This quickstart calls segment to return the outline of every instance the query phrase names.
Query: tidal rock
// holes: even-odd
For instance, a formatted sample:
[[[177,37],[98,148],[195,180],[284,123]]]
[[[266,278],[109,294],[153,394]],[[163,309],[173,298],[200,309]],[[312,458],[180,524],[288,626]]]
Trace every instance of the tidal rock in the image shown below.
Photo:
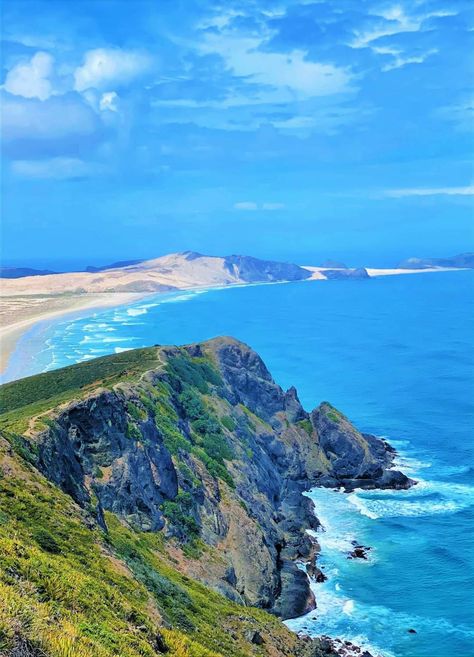
[[[367,560],[368,556],[368,552],[371,548],[366,546],[360,545],[356,545],[353,550],[349,553],[348,559],[350,559],[354,558]]]

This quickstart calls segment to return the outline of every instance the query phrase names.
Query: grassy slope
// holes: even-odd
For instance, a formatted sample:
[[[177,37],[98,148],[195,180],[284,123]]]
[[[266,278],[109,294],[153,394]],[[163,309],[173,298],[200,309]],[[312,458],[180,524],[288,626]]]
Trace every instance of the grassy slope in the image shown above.
[[[295,655],[296,638],[277,619],[258,609],[241,607],[178,572],[168,554],[162,534],[135,532],[107,513],[108,535],[92,523],[89,515],[46,479],[24,457],[26,452],[10,440],[0,439],[0,599],[0,655],[8,655],[15,646],[24,648],[24,655],[46,655],[50,657],[133,657],[159,654],[159,636],[163,637],[169,649],[168,655],[196,657],[243,657],[247,655]],[[144,371],[160,365],[159,350],[151,348],[108,357],[8,384],[0,388],[3,413],[0,417],[0,429],[23,432],[32,416],[45,411],[64,401],[83,396],[95,388],[125,379],[132,379]],[[263,646],[256,645],[248,639],[256,628],[266,637]]]

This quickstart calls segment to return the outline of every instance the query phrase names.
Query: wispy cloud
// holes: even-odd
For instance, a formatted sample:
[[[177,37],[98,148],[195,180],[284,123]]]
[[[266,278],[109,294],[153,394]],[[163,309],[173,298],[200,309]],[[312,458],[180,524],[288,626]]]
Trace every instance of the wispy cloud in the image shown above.
[[[222,37],[213,35],[208,37],[203,47],[204,52],[220,54],[234,73],[239,76],[248,77],[251,82],[278,90],[286,97],[291,93],[303,98],[328,95],[346,91],[349,83],[350,76],[344,69],[330,64],[325,64],[309,61],[304,50],[294,50],[288,53],[267,52],[259,50],[263,44],[262,40],[255,38],[233,37]],[[259,90],[263,100],[268,100],[269,95],[273,97],[272,92]]]
[[[410,15],[401,5],[395,5],[390,8],[376,12],[372,12],[372,16],[379,17],[380,21],[379,25],[369,30],[356,30],[354,39],[350,45],[354,48],[359,48],[370,47],[373,42],[383,37],[392,36],[403,33],[420,31],[423,27],[424,22],[431,18],[441,18],[457,15],[456,11],[441,10]]]
[[[390,190],[385,191],[384,196],[396,198],[415,196],[427,196],[446,195],[467,196],[474,195],[474,185],[458,187],[421,188],[409,188]]]
[[[57,179],[61,180],[78,178],[82,178],[91,175],[96,175],[102,172],[103,167],[99,165],[85,162],[76,158],[57,157],[44,160],[16,160],[11,163],[11,168],[14,173],[19,176],[33,179]]]
[[[74,86],[77,91],[83,91],[90,88],[104,89],[112,85],[126,83],[148,70],[151,64],[150,58],[142,53],[117,49],[98,48],[86,52],[82,66],[75,69],[74,76],[75,82]]]
[[[402,67],[409,64],[422,64],[429,57],[437,53],[438,49],[431,49],[416,55],[404,55],[401,50],[395,48],[385,47],[375,47],[374,45],[373,50],[376,54],[384,55],[388,55],[392,57],[390,62],[383,66],[381,70],[385,72]]]
[[[239,202],[236,202],[233,207],[237,210],[246,211],[256,211],[258,208],[258,204],[254,202],[248,201],[243,201]]]
[[[234,204],[233,208],[236,210],[245,211],[256,211],[260,209],[266,211],[275,211],[280,210],[285,208],[285,204],[278,202],[264,202],[260,204],[256,202],[252,201],[242,201]]]

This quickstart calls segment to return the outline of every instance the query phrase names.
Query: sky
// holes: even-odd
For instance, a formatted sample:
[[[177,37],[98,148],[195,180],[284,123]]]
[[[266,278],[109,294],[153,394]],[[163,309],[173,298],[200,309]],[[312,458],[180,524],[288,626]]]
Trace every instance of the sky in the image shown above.
[[[392,264],[407,256],[441,256],[474,249],[473,99],[474,5],[467,0],[308,0],[228,0],[224,3],[200,0],[3,0],[1,97],[2,107],[2,263],[69,268],[193,249],[208,254],[241,253],[313,264],[324,258],[343,258],[351,264]]]

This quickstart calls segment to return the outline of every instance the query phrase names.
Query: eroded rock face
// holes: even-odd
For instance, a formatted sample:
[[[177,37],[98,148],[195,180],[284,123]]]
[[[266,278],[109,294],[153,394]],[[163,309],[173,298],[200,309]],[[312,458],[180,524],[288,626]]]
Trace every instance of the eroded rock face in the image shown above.
[[[222,338],[184,348],[158,348],[164,367],[144,373],[137,381],[119,383],[110,390],[98,389],[58,410],[50,426],[39,435],[38,468],[83,507],[95,509],[96,519],[105,528],[103,510],[112,511],[134,527],[146,531],[164,531],[182,542],[195,535],[218,551],[220,559],[206,565],[204,555],[192,574],[234,600],[266,608],[285,618],[299,616],[316,606],[306,575],[297,563],[307,564],[308,573],[318,574],[315,564],[317,546],[305,530],[319,527],[311,501],[301,493],[316,485],[353,487],[406,487],[413,483],[401,473],[389,469],[395,453],[384,441],[359,433],[341,413],[325,402],[309,415],[302,407],[294,387],[285,392],[275,383],[260,357],[246,345],[229,338]]]

